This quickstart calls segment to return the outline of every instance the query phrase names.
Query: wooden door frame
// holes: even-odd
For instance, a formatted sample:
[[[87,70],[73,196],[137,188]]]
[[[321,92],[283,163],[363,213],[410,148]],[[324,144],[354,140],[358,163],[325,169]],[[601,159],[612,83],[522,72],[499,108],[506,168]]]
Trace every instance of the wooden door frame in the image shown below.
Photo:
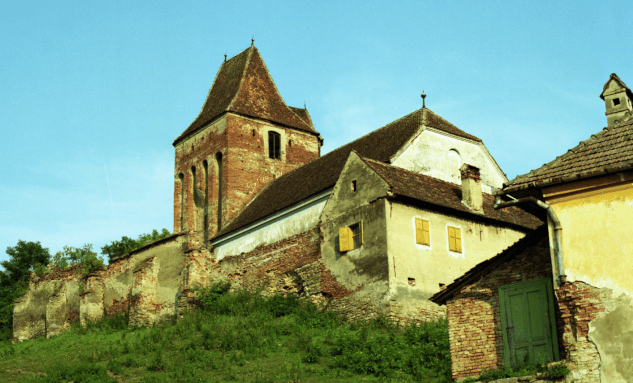
[[[560,360],[556,321],[554,305],[554,298],[552,281],[552,277],[545,277],[501,286],[498,288],[500,312],[501,316],[501,326],[503,341],[505,369],[513,367],[511,363],[511,352],[509,339],[507,329],[507,320],[505,306],[506,304],[504,294],[506,290],[518,288],[524,288],[534,286],[545,285],[546,289],[548,313],[552,343],[554,359],[556,361]]]

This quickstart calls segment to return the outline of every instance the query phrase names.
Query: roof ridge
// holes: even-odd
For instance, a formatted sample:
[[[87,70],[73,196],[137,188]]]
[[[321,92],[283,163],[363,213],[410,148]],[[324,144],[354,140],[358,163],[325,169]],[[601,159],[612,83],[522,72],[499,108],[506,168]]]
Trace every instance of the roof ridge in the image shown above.
[[[225,110],[225,112],[231,110],[233,106],[233,104],[237,98],[242,88],[248,67],[249,67],[252,56],[252,48],[256,48],[254,46],[250,46],[240,53],[241,53],[248,50],[248,56],[242,73],[240,77],[240,82],[235,93],[234,93],[233,97],[231,101]],[[234,56],[235,57],[238,55]]]
[[[276,85],[269,71],[265,62],[262,57],[261,61],[264,69],[268,77],[270,78],[273,88],[277,95],[281,100],[283,104],[299,121],[305,125],[305,127],[312,131],[317,131],[313,127],[309,125],[299,116],[293,111],[283,98]],[[252,46],[258,54],[260,53],[255,46]],[[250,64],[250,56],[247,65]],[[261,59],[261,54],[260,57]]]

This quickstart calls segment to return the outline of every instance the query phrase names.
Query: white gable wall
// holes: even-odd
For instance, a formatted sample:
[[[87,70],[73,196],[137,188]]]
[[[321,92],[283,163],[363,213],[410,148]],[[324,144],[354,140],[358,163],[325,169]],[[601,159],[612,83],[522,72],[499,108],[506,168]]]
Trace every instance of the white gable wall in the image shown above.
[[[459,169],[464,162],[480,169],[482,190],[491,194],[491,188],[501,188],[503,183],[508,181],[485,147],[482,143],[459,137],[431,128],[426,128],[408,145],[392,159],[392,165],[446,181],[461,185],[461,179]]]

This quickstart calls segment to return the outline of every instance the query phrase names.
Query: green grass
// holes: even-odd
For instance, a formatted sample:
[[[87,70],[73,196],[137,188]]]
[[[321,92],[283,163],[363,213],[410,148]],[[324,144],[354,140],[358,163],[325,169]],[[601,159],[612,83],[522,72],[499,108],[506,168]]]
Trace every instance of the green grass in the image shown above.
[[[150,328],[127,328],[127,317],[121,316],[105,319],[85,327],[75,325],[71,330],[50,339],[38,339],[13,345],[6,343],[0,345],[0,382],[210,382],[356,382],[374,381],[395,382],[450,382],[450,357],[447,325],[445,321],[400,328],[381,319],[365,323],[347,323],[331,312],[323,312],[312,304],[292,296],[264,298],[257,294],[244,291],[229,294],[227,285],[217,285],[200,293],[204,309],[188,313],[180,321],[166,323]]]

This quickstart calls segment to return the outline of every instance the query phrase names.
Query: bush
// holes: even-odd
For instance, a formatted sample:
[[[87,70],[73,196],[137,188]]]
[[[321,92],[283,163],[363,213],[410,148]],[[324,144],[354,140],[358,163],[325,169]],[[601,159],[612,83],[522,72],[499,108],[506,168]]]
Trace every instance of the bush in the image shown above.
[[[164,227],[160,233],[155,228],[151,233],[139,235],[138,239],[135,240],[124,235],[120,241],[113,241],[108,245],[103,246],[101,249],[102,254],[107,255],[109,263],[110,263],[117,257],[137,249],[163,238],[170,236],[172,234]]]
[[[93,244],[86,244],[81,248],[77,248],[66,246],[64,246],[63,251],[58,252],[54,255],[52,263],[56,264],[59,268],[64,269],[70,266],[76,265],[80,265],[80,270],[84,276],[89,274],[103,267],[104,267],[103,258],[98,256],[92,249]]]

